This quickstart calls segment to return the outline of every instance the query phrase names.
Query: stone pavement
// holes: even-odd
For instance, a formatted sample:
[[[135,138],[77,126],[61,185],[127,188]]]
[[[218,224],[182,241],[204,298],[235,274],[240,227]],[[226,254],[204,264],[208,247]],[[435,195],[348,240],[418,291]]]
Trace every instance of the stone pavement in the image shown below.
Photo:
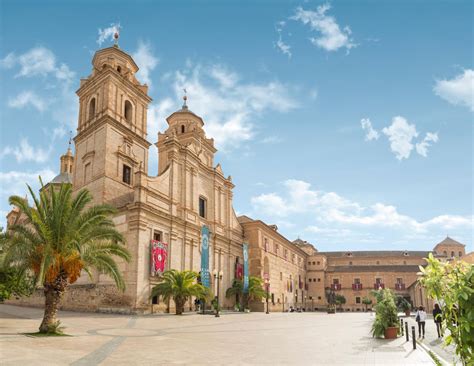
[[[418,342],[435,353],[447,365],[457,364],[461,364],[455,354],[455,349],[454,345],[445,346],[443,338],[438,338],[435,324],[431,315],[428,315],[425,326],[425,338],[421,339],[417,338]],[[418,327],[415,321],[415,316],[413,315],[409,318],[404,319],[408,319],[410,331],[411,333],[411,326],[415,326],[416,334],[418,338]],[[445,330],[445,337],[447,332]]]
[[[411,343],[406,343],[404,337],[393,340],[373,339],[369,333],[374,314],[366,313],[345,313],[330,315],[323,313],[273,313],[268,315],[263,313],[223,313],[219,319],[209,315],[186,314],[180,317],[166,314],[135,317],[131,316],[90,313],[60,312],[59,316],[70,337],[54,337],[42,338],[25,336],[19,333],[36,331],[41,320],[42,310],[0,304],[0,353],[2,357],[2,365],[132,365],[167,365],[171,364],[202,365],[398,365],[434,365],[431,359],[423,349],[412,350]]]

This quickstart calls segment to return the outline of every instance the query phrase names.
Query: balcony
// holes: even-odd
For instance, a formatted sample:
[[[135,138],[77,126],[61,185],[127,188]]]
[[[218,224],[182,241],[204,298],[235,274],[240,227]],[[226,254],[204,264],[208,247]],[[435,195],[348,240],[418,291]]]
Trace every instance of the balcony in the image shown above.
[[[352,284],[352,289],[355,291],[359,291],[363,289],[363,287],[361,283],[356,283]]]
[[[341,284],[332,284],[331,286],[331,290],[337,291],[341,290],[342,287]]]
[[[385,284],[383,283],[375,283],[374,286],[374,290],[385,289]]]
[[[401,291],[405,290],[405,284],[400,283],[396,283],[395,286],[395,290]]]

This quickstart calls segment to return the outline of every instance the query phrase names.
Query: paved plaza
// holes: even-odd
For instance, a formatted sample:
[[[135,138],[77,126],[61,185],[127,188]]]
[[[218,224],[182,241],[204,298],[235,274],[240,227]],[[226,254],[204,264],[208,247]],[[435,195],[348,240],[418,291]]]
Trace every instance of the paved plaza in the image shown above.
[[[331,315],[323,313],[274,313],[269,315],[262,313],[225,313],[219,318],[209,315],[186,314],[181,317],[167,314],[143,316],[114,315],[90,313],[60,312],[60,318],[69,337],[33,337],[20,334],[36,331],[42,317],[42,309],[0,305],[0,350],[3,365],[156,365],[160,364],[219,365],[392,365],[433,365],[432,361],[425,351],[420,349],[414,350],[402,337],[392,341],[373,339],[369,333],[373,315],[369,313],[347,313]]]

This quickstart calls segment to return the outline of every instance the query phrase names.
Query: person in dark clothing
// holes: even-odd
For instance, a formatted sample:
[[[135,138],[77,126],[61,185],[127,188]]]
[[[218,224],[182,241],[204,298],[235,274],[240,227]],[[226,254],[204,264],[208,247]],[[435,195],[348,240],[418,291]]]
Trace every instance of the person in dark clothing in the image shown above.
[[[439,306],[439,304],[435,304],[434,306],[433,313],[433,318],[436,325],[438,335],[438,339],[439,338],[443,336],[442,323],[442,311]]]

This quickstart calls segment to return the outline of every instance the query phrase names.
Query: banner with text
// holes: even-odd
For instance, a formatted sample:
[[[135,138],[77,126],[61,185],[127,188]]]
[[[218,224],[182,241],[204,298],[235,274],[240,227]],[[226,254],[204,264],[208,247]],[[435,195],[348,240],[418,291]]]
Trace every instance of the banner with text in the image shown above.
[[[151,276],[161,275],[165,271],[167,255],[168,248],[168,244],[155,240],[151,240]]]
[[[249,287],[249,269],[248,256],[249,258],[248,249],[248,244],[244,242],[243,247],[243,261],[244,259],[243,267],[244,265],[243,272],[244,270],[243,277],[243,291],[244,293],[248,293]]]
[[[209,261],[209,229],[207,226],[203,226],[201,232],[201,282],[203,286],[210,288],[210,284]]]

